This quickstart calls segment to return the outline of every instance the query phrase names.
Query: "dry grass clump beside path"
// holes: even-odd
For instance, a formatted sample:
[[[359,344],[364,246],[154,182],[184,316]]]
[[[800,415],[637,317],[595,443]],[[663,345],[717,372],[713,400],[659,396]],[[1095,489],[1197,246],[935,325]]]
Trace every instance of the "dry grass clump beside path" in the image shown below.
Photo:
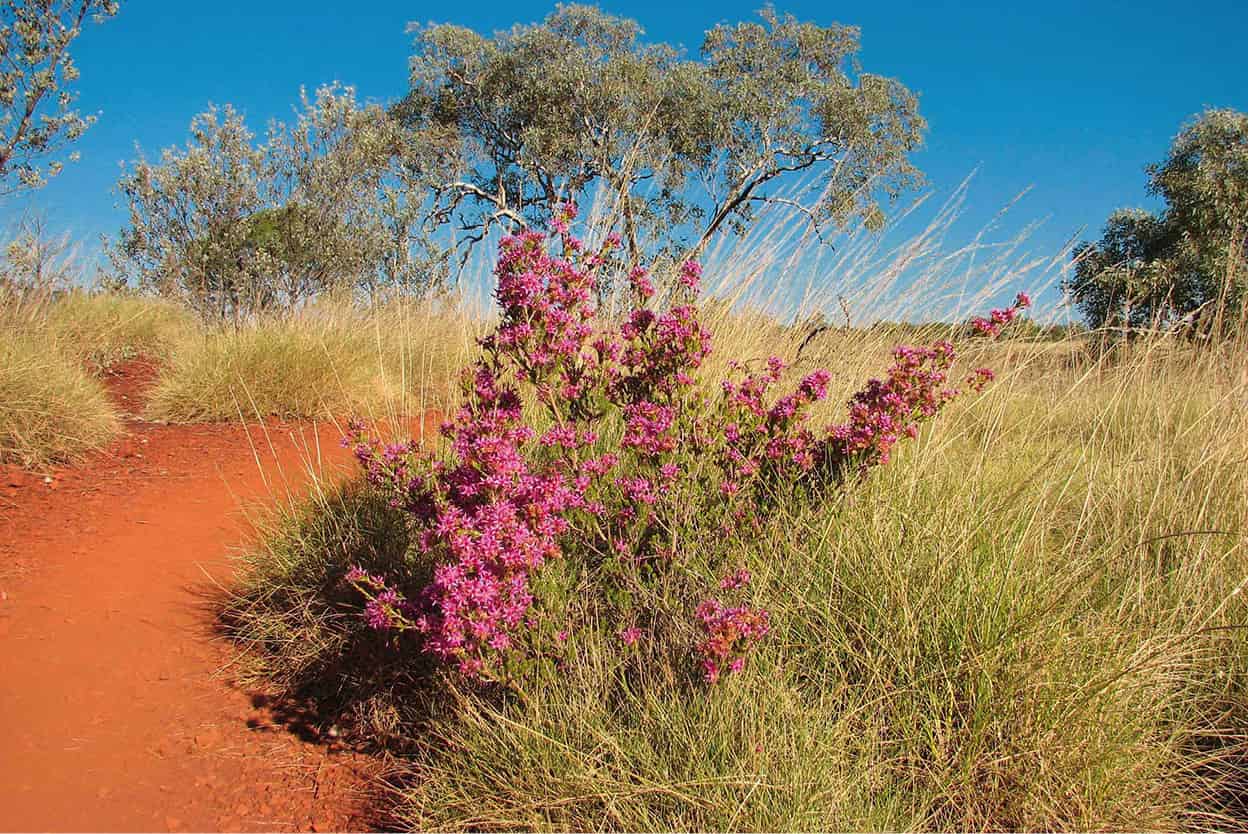
[[[168,357],[176,341],[199,328],[192,314],[172,302],[139,296],[75,291],[55,293],[45,287],[18,291],[8,287],[0,292],[0,461],[30,467],[77,462],[89,451],[103,447],[123,430],[120,417],[98,377],[114,365],[143,355],[160,362]]]
[[[118,415],[99,381],[88,374],[77,361],[46,338],[9,330],[0,333],[0,462],[32,467],[78,461],[86,452],[103,447],[123,429]]]
[[[151,395],[146,417],[173,422],[225,420],[272,415],[293,418],[340,417],[361,413],[376,417],[400,414],[418,414],[444,404],[454,386],[454,378],[480,327],[460,306],[396,301],[370,310],[328,301],[296,313],[262,318],[238,327],[225,326],[206,329],[179,340]]]
[[[101,371],[119,363],[142,356],[158,362],[167,361],[177,341],[200,331],[201,325],[190,311],[174,302],[146,296],[99,293],[72,292],[57,300],[48,307],[41,329],[70,355],[79,358],[90,370]]]
[[[359,414],[377,418],[419,414],[443,407],[454,390],[456,375],[482,326],[458,303],[395,301],[369,308],[328,300],[297,312],[264,316],[242,324],[205,325],[183,306],[166,300],[139,295],[75,292],[0,294],[0,321],[6,360],[0,376],[6,396],[0,399],[4,460],[27,465],[74,461],[84,452],[104,445],[119,431],[119,421],[97,377],[116,364],[142,356],[154,361],[160,369],[144,417],[170,422],[227,421],[273,415],[290,418],[344,417]]]

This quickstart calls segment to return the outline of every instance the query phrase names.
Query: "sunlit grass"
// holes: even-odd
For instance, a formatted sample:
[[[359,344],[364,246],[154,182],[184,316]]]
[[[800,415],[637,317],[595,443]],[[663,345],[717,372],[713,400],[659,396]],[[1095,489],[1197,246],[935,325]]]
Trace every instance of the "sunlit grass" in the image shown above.
[[[409,415],[444,406],[454,386],[454,373],[470,350],[479,324],[458,306],[396,301],[369,309],[350,304],[327,302],[296,313],[263,317],[238,327],[224,326],[204,329],[176,342],[151,396],[146,413],[149,418],[177,422],[225,420],[273,415],[294,418]]]
[[[0,331],[0,462],[32,467],[80,460],[86,452],[103,446],[121,431],[121,423],[101,384],[46,337],[35,338],[23,333]]]
[[[615,635],[615,623],[589,624],[574,636],[567,664],[508,697],[468,689],[432,674],[418,655],[387,649],[358,619],[359,600],[342,593],[341,572],[356,562],[371,570],[408,571],[399,515],[365,489],[326,493],[278,521],[230,608],[231,633],[253,649],[260,673],[318,704],[328,720],[353,719],[360,734],[405,753],[398,820],[416,829],[790,830],[795,829],[1169,829],[1242,826],[1248,667],[1243,586],[1248,580],[1248,385],[1243,351],[1233,346],[1206,350],[1162,337],[1099,354],[1080,344],[1001,344],[972,351],[967,362],[991,364],[1001,373],[995,386],[954,407],[843,501],[775,510],[764,529],[717,544],[755,575],[754,602],[770,610],[775,631],[742,673],[715,688],[689,688],[686,655],[656,647],[640,661]],[[729,356],[786,355],[793,334],[726,316],[718,322],[718,349]],[[845,393],[884,360],[887,344],[868,332],[833,333],[819,350],[840,359]]]
[[[72,292],[50,304],[40,329],[88,368],[99,371],[140,356],[159,362],[167,361],[178,341],[201,330],[199,322],[189,310],[173,302],[145,296]]]

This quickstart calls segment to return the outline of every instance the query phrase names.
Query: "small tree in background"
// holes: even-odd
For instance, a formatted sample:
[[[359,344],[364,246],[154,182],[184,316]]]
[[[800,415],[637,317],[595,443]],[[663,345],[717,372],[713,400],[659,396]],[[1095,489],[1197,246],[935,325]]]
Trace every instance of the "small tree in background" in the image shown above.
[[[266,175],[264,153],[253,145],[253,135],[246,127],[242,115],[229,106],[219,110],[214,107],[192,119],[191,138],[185,149],[165,149],[158,164],[139,158],[117,184],[129,206],[129,223],[109,253],[116,268],[134,277],[142,287],[184,300],[206,317],[236,317],[269,301],[270,288],[255,282],[247,255],[250,218],[266,207],[262,194],[262,182]]]
[[[920,145],[925,127],[914,95],[897,81],[858,71],[859,30],[841,25],[822,27],[764,10],[759,22],[716,26],[707,33],[697,59],[687,59],[674,46],[643,44],[639,24],[586,6],[561,5],[544,21],[487,37],[462,27],[442,24],[417,27],[409,94],[392,112],[419,137],[421,174],[434,194],[431,222],[453,230],[460,264],[496,224],[512,229],[549,222],[559,202],[607,197],[607,228],[621,232],[633,263],[661,249],[697,256],[720,231],[743,231],[763,203],[784,204],[817,225],[864,220],[870,227],[881,223],[880,200],[896,196],[920,181],[907,155]]]
[[[1140,209],[1120,209],[1111,214],[1103,229],[1101,239],[1095,243],[1082,243],[1074,251],[1076,273],[1065,283],[1065,289],[1076,301],[1085,319],[1094,327],[1139,329],[1158,321],[1166,321],[1203,303],[1197,287],[1189,286],[1182,293],[1171,279],[1172,265],[1168,258],[1173,242],[1169,227],[1161,217]]]
[[[69,287],[80,274],[81,266],[77,257],[77,252],[68,233],[54,234],[49,230],[45,217],[33,213],[21,219],[8,234],[8,242],[0,248],[0,303],[21,304],[32,300],[50,298]]]
[[[302,99],[295,123],[272,122],[265,141],[258,144],[238,111],[210,109],[192,120],[191,140],[185,149],[167,149],[157,164],[140,159],[118,184],[130,207],[130,219],[110,253],[117,272],[135,277],[141,286],[186,299],[206,317],[235,318],[261,310],[292,307],[328,290],[396,286],[419,291],[431,272],[411,251],[420,219],[410,195],[419,191],[402,177],[405,170],[395,162],[404,156],[405,133],[378,105],[360,106],[352,89],[329,85]]]
[[[1185,323],[1204,331],[1225,329],[1240,317],[1246,296],[1245,279],[1248,256],[1244,243],[1248,222],[1248,115],[1230,110],[1209,110],[1185,127],[1175,139],[1165,160],[1147,167],[1150,192],[1161,197],[1167,205],[1158,216],[1141,210],[1119,210],[1110,215],[1099,242],[1082,244],[1074,250],[1075,272],[1063,286],[1090,326],[1130,329]]]
[[[0,3],[0,195],[37,188],[61,170],[63,162],[55,158],[64,147],[79,138],[95,120],[95,115],[84,116],[72,107],[76,95],[71,87],[80,74],[69,52],[70,44],[78,37],[89,15],[99,22],[115,14],[119,4],[113,0],[5,0]]]
[[[379,104],[359,105],[352,88],[335,85],[320,88],[313,98],[301,93],[301,110],[294,124],[273,123],[264,150],[268,164],[266,201],[274,206],[259,225],[254,243],[282,276],[292,303],[333,287],[361,287],[373,292],[386,285],[414,291],[422,290],[430,272],[412,252],[412,242],[418,238],[420,188],[404,179],[406,169],[397,163],[407,155],[407,135]]]

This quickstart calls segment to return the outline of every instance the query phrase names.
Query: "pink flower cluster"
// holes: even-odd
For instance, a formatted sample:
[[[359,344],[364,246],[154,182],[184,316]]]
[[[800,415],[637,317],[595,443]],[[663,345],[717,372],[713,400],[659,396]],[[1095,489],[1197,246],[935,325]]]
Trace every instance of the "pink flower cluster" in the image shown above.
[[[345,579],[359,590],[367,599],[364,611],[365,622],[374,630],[385,631],[410,623],[412,617],[416,616],[417,610],[415,606],[395,589],[390,587],[382,576],[369,574],[357,566],[349,570]]]
[[[487,351],[517,364],[522,379],[536,385],[544,402],[564,400],[577,405],[586,393],[585,376],[589,369],[580,361],[583,348],[593,329],[593,308],[589,304],[593,287],[593,274],[569,260],[548,254],[545,235],[531,231],[503,240],[495,272],[498,282],[495,295],[502,312],[501,322],[494,333],[483,340],[482,346]],[[580,244],[564,235],[565,252],[579,251]],[[569,220],[575,215],[570,208],[564,216]]]
[[[714,597],[703,601],[696,610],[695,614],[706,636],[697,648],[705,680],[709,683],[715,683],[725,674],[738,672],[743,668],[747,654],[770,630],[769,614],[764,610],[752,608],[746,605],[726,606]]]
[[[630,626],[621,630],[618,635],[621,642],[628,646],[632,646],[638,643],[644,635],[644,631],[636,626]]]
[[[669,433],[676,416],[675,408],[667,405],[659,405],[649,400],[624,406],[623,413],[625,424],[625,432],[621,442],[624,447],[636,449],[649,457],[656,458],[673,450],[675,445],[675,440]]]
[[[1008,308],[991,310],[989,318],[979,317],[972,319],[972,327],[978,332],[992,338],[999,336],[1003,329],[1015,320],[1019,313],[1031,306],[1031,298],[1026,292],[1020,292],[1016,297],[1014,303]]]
[[[666,399],[674,397],[680,388],[692,385],[691,373],[711,351],[711,335],[698,321],[696,308],[691,305],[680,305],[659,315],[644,306],[635,309],[620,330],[621,341],[604,344],[604,354],[618,359],[618,366],[607,368],[608,394],[614,402],[635,403],[659,396]]]
[[[767,395],[771,387],[781,379],[786,366],[780,357],[768,358],[766,371],[747,375],[739,382],[725,380],[722,384],[724,407],[722,441],[717,447],[719,465],[725,476],[720,485],[720,493],[730,497],[740,494],[742,486],[750,483],[773,484],[780,478],[800,477],[814,468],[821,453],[815,434],[808,428],[808,407],[826,398],[831,375],[825,369],[816,370],[801,380],[795,390],[768,404]],[[734,362],[734,369],[741,371],[745,369]]]
[[[829,427],[825,458],[829,471],[844,474],[852,467],[860,472],[871,466],[888,464],[893,446],[903,437],[916,438],[921,422],[933,417],[961,391],[948,385],[948,373],[957,357],[953,345],[943,339],[928,347],[898,346],[893,353],[894,363],[883,380],[873,379],[849,401],[849,421]],[[991,310],[990,318],[977,318],[972,322],[978,331],[994,339],[1032,302],[1028,295],[1020,292],[1011,308]],[[966,388],[980,392],[995,376],[989,368],[978,368],[965,379]]]
[[[700,290],[700,283],[702,276],[702,266],[696,261],[688,260],[682,263],[679,273],[679,281],[680,285],[691,291],[696,296]]]
[[[937,414],[943,406],[958,394],[957,389],[946,386],[947,372],[956,356],[952,344],[941,340],[930,347],[901,346],[894,349],[894,363],[883,380],[873,379],[850,400],[849,421],[828,427],[828,450],[834,464],[840,465],[853,459],[860,468],[888,463],[892,448],[902,436],[916,437],[920,422]]]
[[[597,252],[589,252],[568,232],[576,210],[568,206],[553,223],[562,255],[551,254],[551,239],[531,231],[504,239],[496,269],[500,325],[481,342],[482,355],[464,379],[464,404],[441,430],[449,442],[446,460],[419,453],[416,443],[382,445],[353,423],[348,438],[370,482],[390,490],[393,504],[411,514],[418,554],[433,567],[433,581],[408,599],[377,576],[355,569],[346,578],[366,599],[364,618],[373,629],[416,632],[425,650],[474,678],[506,680],[508,660],[535,651],[529,637],[542,621],[531,578],[551,559],[574,554],[594,563],[613,560],[616,570],[594,572],[602,583],[620,575],[618,594],[604,588],[603,599],[627,598],[626,588],[679,559],[672,518],[694,516],[723,501],[732,518],[745,518],[762,500],[768,488],[788,482],[840,483],[848,472],[887,462],[890,448],[957,394],[946,380],[955,356],[945,341],[926,348],[898,347],[885,380],[873,380],[849,402],[849,419],[818,434],[808,425],[811,406],[827,398],[831,373],[817,369],[774,398],[787,368],[776,356],[757,374],[740,364],[709,412],[693,376],[711,350],[711,336],[686,298],[660,311],[648,308],[655,289],[644,269],[627,274],[639,304],[616,330],[597,330],[592,288],[618,239],[609,237]],[[770,629],[766,610],[706,598],[693,613],[706,637],[695,647],[708,683],[741,669],[747,653]],[[696,297],[703,272],[691,260],[679,267],[672,295]],[[548,426],[539,435],[524,405],[523,390],[531,390]],[[721,580],[720,592],[738,592],[751,581],[744,567]],[[1024,294],[1014,308],[993,313],[994,335],[1026,304]],[[647,634],[631,623],[615,632],[624,645],[635,645]],[[992,378],[983,368],[966,380],[976,390]],[[622,623],[634,622],[637,611],[615,610]],[[554,641],[563,645],[569,633],[561,627]]]
[[[591,279],[567,260],[547,256],[543,236],[528,234],[505,239],[497,270],[503,322],[494,334],[483,341],[484,355],[466,379],[465,404],[441,430],[449,440],[453,463],[435,461],[413,462],[414,445],[382,448],[353,426],[356,453],[371,481],[391,487],[421,526],[417,549],[437,563],[432,582],[420,593],[410,617],[373,617],[379,627],[402,625],[423,635],[425,649],[474,677],[497,675],[498,658],[512,647],[516,632],[528,625],[533,600],[528,579],[547,559],[561,555],[560,538],[569,528],[568,511],[590,507],[584,495],[587,482],[569,476],[561,464],[535,465],[524,450],[536,433],[524,422],[519,391],[505,377],[540,385],[553,375],[560,380],[564,398],[581,397],[579,355],[592,329],[585,307]],[[594,433],[559,425],[540,438],[545,446],[574,449],[596,441]],[[378,593],[368,605],[388,605]]]

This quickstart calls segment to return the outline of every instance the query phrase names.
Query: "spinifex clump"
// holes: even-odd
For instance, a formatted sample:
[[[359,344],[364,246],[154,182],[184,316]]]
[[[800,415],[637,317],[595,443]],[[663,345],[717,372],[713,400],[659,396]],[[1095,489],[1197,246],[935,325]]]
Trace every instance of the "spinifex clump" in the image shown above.
[[[374,628],[417,635],[424,650],[480,680],[508,680],[521,660],[536,658],[543,600],[534,597],[533,578],[551,558],[582,561],[606,598],[635,583],[655,583],[687,567],[673,536],[676,517],[746,519],[782,485],[804,487],[809,500],[825,500],[851,476],[888,461],[891,448],[960,393],[947,379],[956,355],[948,341],[925,347],[897,347],[885,378],[871,381],[850,400],[848,420],[817,430],[810,425],[809,407],[825,398],[831,374],[822,369],[805,376],[792,391],[773,397],[786,366],[774,356],[760,373],[738,364],[716,397],[695,386],[693,375],[711,349],[711,336],[699,320],[696,304],[701,271],[695,262],[684,263],[664,308],[652,308],[655,290],[644,269],[629,274],[637,305],[617,328],[597,327],[591,297],[599,271],[613,266],[614,236],[592,253],[567,231],[576,209],[566,207],[551,236],[529,231],[503,240],[495,273],[502,321],[481,343],[481,356],[464,377],[464,405],[440,430],[450,440],[448,460],[421,455],[414,444],[383,447],[355,423],[348,438],[370,481],[393,492],[393,503],[410,514],[420,558],[433,567],[433,581],[407,595],[381,578],[354,569],[346,577],[366,598],[365,616]],[[741,669],[749,652],[769,632],[768,612],[745,603],[726,605],[715,594],[743,589],[750,577],[737,573],[692,600],[683,615],[701,639],[687,648],[708,683]],[[994,311],[984,329],[993,337],[1030,302],[1022,293],[1010,309]],[[632,647],[647,633],[628,618],[617,629],[623,643]],[[991,372],[980,368],[964,384],[976,391],[991,379]]]

